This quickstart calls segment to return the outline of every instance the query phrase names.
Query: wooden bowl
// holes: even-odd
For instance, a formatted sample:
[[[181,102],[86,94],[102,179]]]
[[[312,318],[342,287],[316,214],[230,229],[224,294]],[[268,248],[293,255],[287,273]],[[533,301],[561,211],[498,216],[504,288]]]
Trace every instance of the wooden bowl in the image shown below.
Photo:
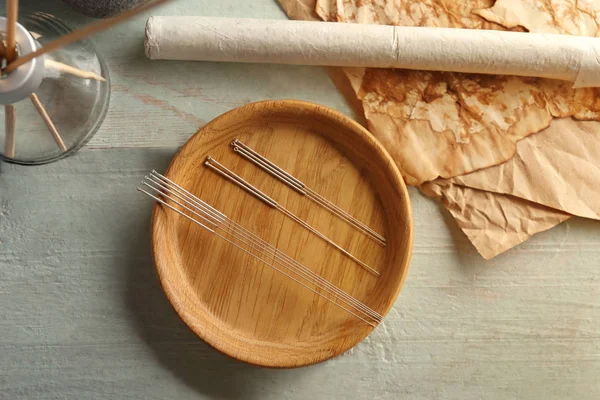
[[[406,276],[411,255],[413,236],[412,217],[407,190],[400,173],[388,154],[365,128],[334,110],[315,104],[297,101],[265,101],[247,105],[224,114],[206,125],[185,144],[173,160],[165,175],[279,249],[384,316],[394,304]],[[299,367],[320,362],[345,352],[363,340],[374,328],[369,325],[166,207],[157,203],[153,214],[152,237],[153,251],[159,279],[169,300],[184,322],[201,338],[218,350],[244,362],[271,367]],[[274,178],[234,152],[229,144],[237,138],[358,219],[386,237],[388,243],[385,247]],[[372,274],[312,233],[280,212],[266,205],[203,165],[207,156],[211,156],[379,272],[380,276]]]

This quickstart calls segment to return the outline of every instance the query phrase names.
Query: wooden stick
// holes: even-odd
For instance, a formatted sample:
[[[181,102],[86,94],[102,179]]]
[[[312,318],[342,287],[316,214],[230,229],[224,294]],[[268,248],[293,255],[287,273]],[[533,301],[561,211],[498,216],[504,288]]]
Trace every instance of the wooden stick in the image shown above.
[[[36,51],[28,54],[8,64],[4,71],[8,73],[13,71],[20,66],[44,54],[85,38],[91,35],[107,29],[116,24],[124,21],[150,9],[172,0],[155,0],[138,7],[129,10],[110,18],[96,22],[58,38],[52,41]]]
[[[29,97],[44,121],[48,129],[53,136],[56,142],[59,147],[64,153],[67,149],[62,138],[58,132],[55,126],[50,118],[47,113],[45,109],[39,100],[38,96],[34,93]]]
[[[14,105],[5,105],[5,142],[4,155],[9,158],[15,158],[15,147],[16,125],[16,109]]]
[[[7,0],[7,6],[6,47],[3,42],[1,47],[2,57],[5,57],[8,64],[17,58],[16,43],[16,31],[18,16],[18,0]],[[7,158],[15,158],[16,130],[16,110],[15,106],[10,104],[4,106],[5,112],[5,146],[4,153]]]
[[[58,62],[50,59],[45,59],[45,65],[46,69],[52,69],[62,73],[73,75],[85,79],[91,79],[103,82],[107,80],[99,75],[93,72],[89,71],[84,71],[63,63]]]
[[[16,30],[18,15],[18,0],[7,0],[7,23],[6,54],[7,62],[9,63],[13,62],[17,58],[16,43]]]
[[[6,57],[6,48],[3,40],[0,40],[0,60],[1,60]]]

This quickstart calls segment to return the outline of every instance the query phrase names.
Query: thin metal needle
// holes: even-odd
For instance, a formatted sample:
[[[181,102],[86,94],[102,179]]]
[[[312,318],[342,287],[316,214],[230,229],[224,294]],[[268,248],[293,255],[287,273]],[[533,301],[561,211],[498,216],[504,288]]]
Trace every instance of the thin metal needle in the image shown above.
[[[287,216],[315,234],[337,249],[345,255],[351,259],[370,272],[378,276],[380,275],[380,273],[353,255],[336,243],[304,221],[288,210],[278,204],[277,209]]]
[[[219,224],[215,228],[234,235],[242,236],[240,240],[248,240],[253,248],[259,247],[259,250],[285,264],[286,268],[296,268],[295,273],[303,275],[303,278],[310,278],[323,285],[337,294],[350,302],[355,306],[370,314],[372,317],[382,319],[383,317],[355,299],[339,288],[329,282],[270,244],[224,215],[172,181],[153,170],[151,176],[145,178],[160,186],[163,191],[167,191],[183,201],[202,212],[207,213],[219,223],[226,221],[227,225]]]
[[[346,213],[338,207],[313,191],[301,182],[292,179],[289,174],[284,174],[278,169],[273,167],[271,163],[262,158],[256,156],[250,151],[248,147],[244,145],[236,139],[232,144],[236,144],[232,150],[255,164],[296,191],[310,199],[355,227],[383,246],[386,246],[385,238],[374,231],[353,217]],[[237,147],[239,145],[246,147]]]
[[[332,213],[336,215],[382,245],[386,246],[386,239],[381,235],[370,228],[351,215],[310,188],[305,184],[282,169],[237,139],[231,143],[235,152],[247,159],[287,185],[311,199]]]
[[[295,183],[297,185],[302,188],[306,186],[305,184],[282,169],[243,143],[237,139],[232,142],[232,146],[236,147],[236,146],[241,148],[245,150],[256,158],[261,160],[264,163],[268,165],[275,170],[279,172],[279,173]]]
[[[138,188],[139,191],[144,193],[174,211],[186,218],[199,225],[241,250],[274,269],[316,294],[353,315],[371,326],[376,327],[374,323],[359,315],[355,312],[337,303],[332,299],[314,289],[282,270],[276,267],[269,261],[263,259],[223,236],[204,225],[188,215],[178,210],[164,201],[142,189]],[[168,196],[165,197],[172,201],[174,200]]]
[[[274,200],[218,162],[211,157],[208,157],[205,163],[205,165],[229,180],[255,196],[270,206],[275,208],[319,237],[334,247],[368,271],[378,276],[380,275],[380,273],[360,260],[336,243],[313,227],[279,204]]]
[[[232,231],[228,234],[237,234],[236,239],[258,251],[270,250],[271,245],[252,234],[256,239],[246,234],[238,232],[234,227],[237,226],[250,233],[218,211],[157,172],[158,178],[151,176],[146,179],[152,178],[162,183],[160,185],[152,179],[151,183],[155,184],[158,188],[154,187],[143,182],[148,187],[160,193],[161,197],[165,197],[205,220],[207,219],[197,212],[210,213],[208,217],[219,222],[226,221],[228,225],[216,224],[216,229]],[[255,254],[242,248],[198,221],[138,187],[141,191],[180,214],[193,221],[261,261],[269,265],[274,261],[318,287],[327,291],[328,296],[334,296],[336,300],[343,301],[358,312],[365,313],[368,318],[372,318],[377,322],[381,321],[383,317],[330,283],[278,250],[267,254],[275,259],[266,261]],[[329,298],[307,286],[288,274],[274,267],[277,270],[312,291],[373,326],[373,324]],[[187,206],[167,195],[174,195],[188,205]],[[284,258],[282,263],[282,255],[287,257],[294,262],[290,263]],[[177,187],[180,195],[174,193],[173,187]],[[305,270],[299,270],[297,266],[302,266]],[[232,229],[228,224],[234,225]],[[198,208],[198,203],[203,209]],[[307,278],[307,271],[310,273]],[[195,208],[198,212],[191,209]]]
[[[303,189],[303,185],[300,185],[268,164],[259,159],[252,154],[248,152],[242,147],[234,146],[233,150],[245,158],[261,167],[266,171],[292,188],[302,194],[306,196],[306,192]]]

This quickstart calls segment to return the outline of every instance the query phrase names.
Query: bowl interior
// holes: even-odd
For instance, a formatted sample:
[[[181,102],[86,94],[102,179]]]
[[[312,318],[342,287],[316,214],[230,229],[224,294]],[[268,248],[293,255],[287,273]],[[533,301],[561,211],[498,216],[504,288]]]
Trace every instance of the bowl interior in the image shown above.
[[[382,315],[387,313],[397,297],[408,268],[412,244],[412,218],[406,188],[398,171],[387,154],[365,129],[335,111],[314,104],[291,101],[254,103],[227,113],[202,128],[177,154],[165,175],[257,235]],[[372,331],[372,327],[219,237],[164,207],[156,205],[153,221],[153,247],[159,278],[169,299],[180,316],[195,333],[217,349],[245,362],[274,367],[293,367],[316,363],[340,354],[357,344]],[[240,140],[373,229],[387,237],[387,246],[382,246],[311,200],[285,185],[234,152],[230,144],[235,138]],[[278,202],[282,206],[330,238],[381,274],[376,276],[279,211],[265,204],[204,166],[207,155],[212,157]]]

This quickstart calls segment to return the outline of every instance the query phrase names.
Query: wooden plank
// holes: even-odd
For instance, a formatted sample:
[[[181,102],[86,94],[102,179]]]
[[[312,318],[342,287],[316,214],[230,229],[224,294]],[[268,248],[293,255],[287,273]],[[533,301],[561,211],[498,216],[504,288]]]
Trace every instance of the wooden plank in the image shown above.
[[[177,149],[122,149],[83,152],[60,162],[36,168],[1,165],[0,182],[0,391],[7,399],[54,398],[230,398],[291,399],[396,398],[427,399],[502,398],[595,399],[600,395],[598,376],[600,369],[600,295],[599,290],[600,240],[596,222],[576,219],[536,236],[518,248],[488,263],[477,255],[453,224],[447,224],[437,205],[411,189],[415,218],[416,248],[409,276],[394,309],[380,328],[350,352],[329,362],[305,369],[282,371],[261,369],[234,362],[198,340],[175,315],[157,283],[150,254],[149,223],[151,203],[134,190],[139,180],[151,169],[164,170]]]
[[[109,116],[88,147],[73,157],[39,168],[0,164],[0,399],[102,398],[163,399],[167,398],[322,399],[370,398],[377,399],[446,399],[495,398],[594,399],[600,398],[600,276],[600,237],[597,222],[574,218],[489,262],[483,261],[444,210],[411,189],[416,233],[413,261],[407,281],[392,312],[377,330],[349,353],[324,364],[300,370],[265,370],[235,362],[200,342],[175,315],[157,283],[150,253],[149,222],[151,203],[134,190],[137,184],[150,169],[164,170],[177,148],[201,125],[229,109],[251,101],[275,98],[295,98],[318,102],[351,115],[351,111],[321,68],[229,64],[150,62],[141,54],[145,16],[95,36],[94,41],[109,65],[114,83]],[[177,0],[156,14],[286,18],[273,0],[207,2],[192,0]],[[60,2],[37,1],[20,4],[23,13],[33,10],[52,13],[73,26],[89,22]]]
[[[164,147],[181,145],[204,124],[223,113],[247,103],[268,99],[291,98],[319,103],[352,115],[351,110],[330,80],[325,70],[320,68],[296,66],[254,65],[206,63],[177,63],[151,62],[145,59],[135,59],[127,63],[113,62],[112,74],[113,84],[110,110],[101,128],[89,144],[88,148],[133,147]],[[174,81],[171,76],[179,76]]]
[[[205,123],[225,112],[249,102],[271,99],[293,99],[310,101],[334,108],[351,116],[352,111],[335,87],[324,68],[299,66],[189,62],[149,61],[143,53],[143,42],[146,14],[93,37],[94,42],[109,66],[112,83],[111,101],[109,111],[103,124],[84,150],[92,149],[122,147],[167,147],[180,146]],[[180,0],[159,8],[153,15],[206,15],[209,6],[213,15],[233,15],[282,19],[287,18],[279,8],[274,0],[261,0],[248,3],[231,0],[211,3]],[[63,4],[37,1],[33,4],[21,4],[22,9],[42,11],[55,15],[76,26],[92,21],[72,12]]]

